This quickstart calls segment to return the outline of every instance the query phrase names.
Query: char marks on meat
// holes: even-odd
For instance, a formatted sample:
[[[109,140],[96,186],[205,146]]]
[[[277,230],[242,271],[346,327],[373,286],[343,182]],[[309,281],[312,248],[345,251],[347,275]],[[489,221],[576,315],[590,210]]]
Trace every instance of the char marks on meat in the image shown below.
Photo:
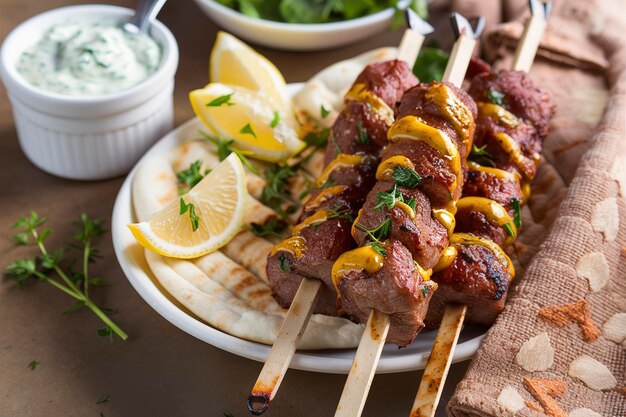
[[[387,143],[386,137],[388,126],[393,120],[396,105],[406,90],[418,83],[409,66],[404,61],[393,60],[368,65],[358,77],[346,99],[346,105],[331,129],[325,156],[326,167],[340,158],[359,162],[346,164],[335,164],[323,183],[318,183],[306,200],[303,212],[292,236],[277,245],[268,257],[267,274],[273,294],[282,307],[289,307],[303,276],[323,281],[314,312],[337,316],[337,294],[331,280],[331,271],[334,261],[343,253],[355,247],[351,232],[352,221],[356,216],[375,180],[375,172],[383,146]]]

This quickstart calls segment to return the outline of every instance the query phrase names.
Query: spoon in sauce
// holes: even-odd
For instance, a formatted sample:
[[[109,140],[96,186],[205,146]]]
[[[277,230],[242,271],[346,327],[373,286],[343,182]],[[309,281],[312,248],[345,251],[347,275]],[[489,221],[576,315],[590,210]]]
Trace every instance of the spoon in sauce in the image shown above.
[[[134,15],[130,20],[122,25],[122,29],[127,32],[136,35],[145,33],[149,25],[150,21],[154,19],[161,9],[166,1],[167,0],[140,0]]]
[[[122,25],[122,30],[133,35],[140,35],[145,33],[149,25],[150,21],[154,19],[167,0],[140,0],[134,15],[130,20]],[[57,70],[61,67],[62,53],[62,48],[58,47],[53,57],[55,70]]]

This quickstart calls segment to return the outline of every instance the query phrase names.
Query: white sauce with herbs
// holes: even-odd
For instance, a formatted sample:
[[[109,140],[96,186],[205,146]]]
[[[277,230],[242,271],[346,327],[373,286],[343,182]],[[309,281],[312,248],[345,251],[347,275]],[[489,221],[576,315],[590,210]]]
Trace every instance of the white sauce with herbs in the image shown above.
[[[17,64],[17,71],[31,84],[44,90],[72,96],[93,96],[116,92],[135,85],[147,78],[158,69],[161,58],[161,49],[155,41],[146,35],[139,36],[127,33],[113,24],[96,23],[86,24],[68,23],[52,27],[37,44],[23,52]]]

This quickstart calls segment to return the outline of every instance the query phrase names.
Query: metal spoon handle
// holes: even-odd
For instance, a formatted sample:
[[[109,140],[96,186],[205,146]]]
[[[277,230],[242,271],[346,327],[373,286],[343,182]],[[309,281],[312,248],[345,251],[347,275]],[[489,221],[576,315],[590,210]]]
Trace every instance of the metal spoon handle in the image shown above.
[[[150,21],[155,18],[167,0],[140,0],[134,16],[124,25],[124,29],[132,33],[142,34],[146,32]]]

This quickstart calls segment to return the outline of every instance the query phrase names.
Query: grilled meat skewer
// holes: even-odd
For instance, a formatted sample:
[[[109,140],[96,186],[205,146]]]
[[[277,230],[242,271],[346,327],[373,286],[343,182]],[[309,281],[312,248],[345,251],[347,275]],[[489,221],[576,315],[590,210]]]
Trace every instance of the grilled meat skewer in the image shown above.
[[[468,306],[466,323],[490,325],[503,309],[508,289],[515,273],[510,260],[503,249],[515,240],[520,226],[520,207],[530,196],[530,183],[535,175],[540,156],[543,141],[547,135],[548,125],[555,111],[555,104],[547,93],[539,88],[526,73],[518,71],[502,71],[478,74],[472,82],[468,92],[478,103],[478,114],[475,144],[481,150],[476,162],[470,162],[462,196],[457,206],[455,234],[451,238],[451,245],[434,268],[433,280],[439,284],[439,289],[433,297],[426,319],[429,326],[436,326],[440,322],[446,303],[462,303]]]
[[[276,245],[268,257],[267,272],[273,294],[281,306],[288,307],[293,299],[303,277],[318,279],[325,283],[321,287],[314,312],[330,315],[337,315],[337,300],[331,277],[331,269],[334,262],[341,254],[353,248],[355,244],[350,234],[352,222],[375,180],[375,172],[383,146],[387,143],[386,133],[394,119],[396,103],[400,101],[403,93],[418,82],[405,62],[398,59],[370,65],[362,71],[345,98],[346,105],[332,127],[326,152],[326,166],[304,206],[300,221],[293,229],[292,235]]]
[[[469,95],[450,83],[431,82],[419,84],[404,95],[400,104],[397,119],[388,132],[389,145],[385,148],[377,174],[378,182],[367,196],[366,201],[353,226],[353,236],[361,247],[343,254],[333,265],[333,279],[339,295],[342,310],[357,321],[365,322],[373,308],[390,316],[390,326],[387,341],[402,346],[408,345],[423,327],[429,300],[437,286],[430,278],[431,270],[448,244],[449,236],[454,229],[454,217],[456,202],[460,196],[466,159],[472,144],[477,112],[476,104]]]

